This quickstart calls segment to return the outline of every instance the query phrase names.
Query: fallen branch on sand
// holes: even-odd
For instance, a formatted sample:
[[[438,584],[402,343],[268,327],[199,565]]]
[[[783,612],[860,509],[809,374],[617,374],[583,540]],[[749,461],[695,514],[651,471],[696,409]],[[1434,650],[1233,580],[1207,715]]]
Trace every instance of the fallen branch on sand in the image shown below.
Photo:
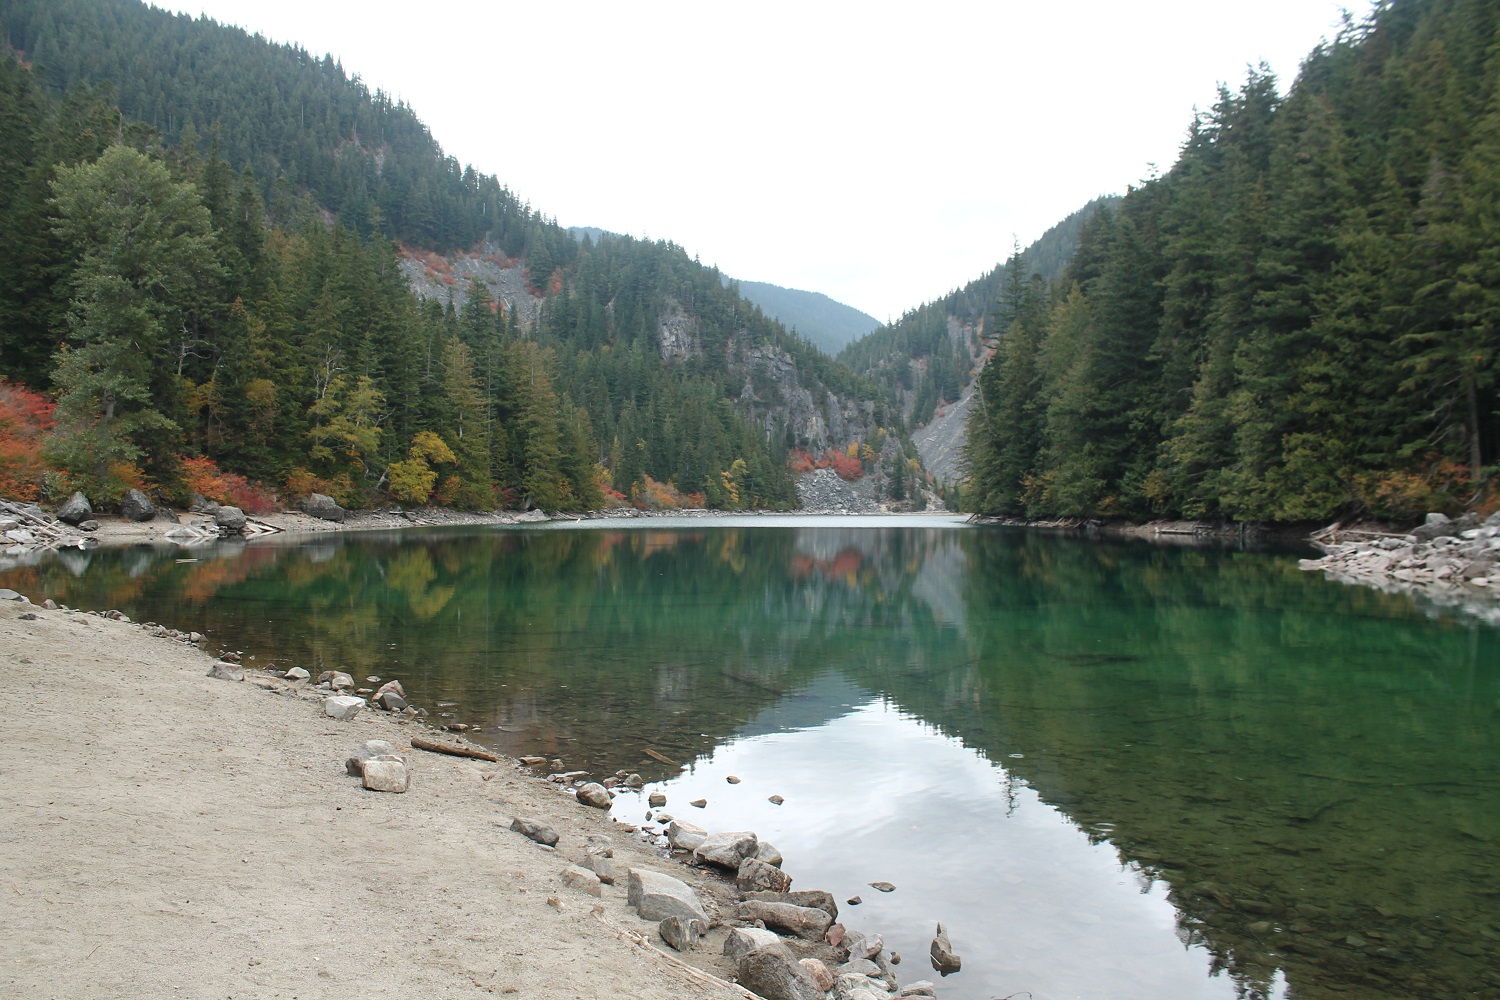
[[[411,746],[415,749],[444,754],[493,762],[498,762],[502,759],[493,753],[470,745],[449,743],[417,735],[413,735],[410,740]]]

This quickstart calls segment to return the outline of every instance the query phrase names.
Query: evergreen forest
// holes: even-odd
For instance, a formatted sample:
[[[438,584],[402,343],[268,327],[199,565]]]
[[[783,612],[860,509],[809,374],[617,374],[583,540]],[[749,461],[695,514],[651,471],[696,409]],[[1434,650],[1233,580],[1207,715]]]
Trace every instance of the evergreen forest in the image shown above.
[[[653,507],[790,508],[797,502],[787,451],[853,447],[879,429],[877,391],[727,289],[720,275],[669,243],[617,238],[578,241],[499,184],[446,156],[411,110],[347,76],[338,63],[234,29],[122,0],[7,0],[0,8],[5,54],[0,67],[0,351],[0,495],[57,500],[76,488],[107,501],[136,486],[184,503],[192,492],[255,509],[321,491],[352,507],[378,502],[581,509],[628,501]],[[524,271],[527,293],[542,305],[526,318],[475,282],[460,306],[416,298],[401,271],[402,261],[462,250]],[[785,415],[788,384],[820,411],[855,415],[842,425],[859,440],[826,441]],[[669,358],[658,333],[669,320],[690,333],[690,347]],[[760,359],[737,369],[722,358]]]
[[[995,313],[996,355],[982,371],[968,438],[969,504],[976,510],[1012,517],[1193,518],[1292,523],[1361,515],[1398,519],[1494,503],[1500,424],[1496,403],[1500,324],[1500,8],[1486,0],[1391,0],[1314,51],[1285,95],[1263,68],[1193,121],[1176,165],[1090,217],[1066,273],[1051,283],[1009,267]]]

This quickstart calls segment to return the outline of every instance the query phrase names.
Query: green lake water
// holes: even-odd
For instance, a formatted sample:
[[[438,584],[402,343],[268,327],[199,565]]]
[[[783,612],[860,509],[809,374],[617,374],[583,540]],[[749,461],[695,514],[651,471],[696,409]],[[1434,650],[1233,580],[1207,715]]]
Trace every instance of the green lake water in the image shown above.
[[[615,801],[620,820],[644,821],[646,792],[666,791],[669,811],[710,829],[752,829],[781,848],[797,888],[829,888],[847,926],[884,935],[903,981],[934,977],[925,957],[935,922],[944,922],[965,968],[939,985],[947,1000],[1251,998],[1500,998],[1500,629],[1297,570],[1295,555],[1078,540],[915,517],[660,520],[352,535],[180,549],[168,546],[62,553],[0,573],[0,587],[199,631],[268,663],[401,678],[412,699],[506,753],[561,757],[568,769],[639,771],[650,784]]]

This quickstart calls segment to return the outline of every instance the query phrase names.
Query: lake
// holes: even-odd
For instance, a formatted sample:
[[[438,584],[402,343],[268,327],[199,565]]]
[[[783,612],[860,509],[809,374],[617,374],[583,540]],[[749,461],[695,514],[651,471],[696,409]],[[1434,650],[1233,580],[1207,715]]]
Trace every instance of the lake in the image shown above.
[[[600,776],[628,768],[649,784],[615,800],[619,819],[642,823],[649,791],[666,792],[668,812],[710,829],[752,829],[781,848],[797,887],[830,889],[848,927],[884,934],[903,981],[932,977],[926,948],[940,920],[965,964],[938,989],[949,1000],[1097,998],[1101,999],[1500,997],[1500,629],[1422,607],[1409,598],[1334,583],[1296,569],[1296,554],[1086,541],[942,518],[662,519],[301,537],[191,549],[147,546],[49,555],[37,565],[0,572],[0,587],[202,632],[267,664],[395,677],[442,722],[477,724],[476,739],[511,755],[539,754]]]

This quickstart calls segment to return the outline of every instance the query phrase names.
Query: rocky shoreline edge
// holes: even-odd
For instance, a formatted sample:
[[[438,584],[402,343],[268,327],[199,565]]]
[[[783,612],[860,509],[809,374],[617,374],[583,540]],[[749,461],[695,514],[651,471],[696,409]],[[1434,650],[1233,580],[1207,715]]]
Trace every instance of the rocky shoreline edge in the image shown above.
[[[259,670],[242,663],[238,651],[224,650],[212,658],[208,638],[151,622],[136,624],[118,611],[82,612],[45,600],[38,606],[14,592],[0,592],[1,620],[32,624],[43,618],[96,620],[95,627],[136,630],[120,644],[166,640],[200,666],[200,677],[240,685],[317,708],[312,715],[342,747],[338,769],[370,792],[408,794],[425,773],[452,763],[481,768],[480,781],[530,793],[494,822],[531,844],[554,874],[548,905],[559,911],[581,906],[619,938],[699,981],[733,995],[780,1000],[882,1000],[893,997],[934,997],[938,991],[928,979],[898,985],[895,968],[901,957],[887,953],[880,937],[844,928],[831,893],[793,889],[775,848],[746,831],[710,832],[657,811],[652,818],[665,828],[670,852],[664,855],[650,843],[654,831],[608,819],[612,787],[641,787],[639,775],[617,773],[597,782],[578,772],[538,774],[532,768],[560,760],[503,758],[424,721],[425,711],[407,703],[399,681],[366,678],[375,687],[360,688],[348,673],[326,670],[315,680],[306,669]],[[939,924],[930,956],[934,968],[948,975],[961,965]],[[667,805],[659,792],[651,799],[653,811]]]
[[[1300,560],[1299,568],[1323,572],[1328,578],[1355,585],[1373,587],[1389,593],[1406,593],[1424,598],[1438,607],[1460,611],[1500,625],[1500,511],[1484,519],[1473,513],[1452,519],[1441,513],[1429,513],[1424,523],[1406,533],[1343,529],[1336,525],[1314,535],[1311,540],[1324,554],[1321,558]]]

